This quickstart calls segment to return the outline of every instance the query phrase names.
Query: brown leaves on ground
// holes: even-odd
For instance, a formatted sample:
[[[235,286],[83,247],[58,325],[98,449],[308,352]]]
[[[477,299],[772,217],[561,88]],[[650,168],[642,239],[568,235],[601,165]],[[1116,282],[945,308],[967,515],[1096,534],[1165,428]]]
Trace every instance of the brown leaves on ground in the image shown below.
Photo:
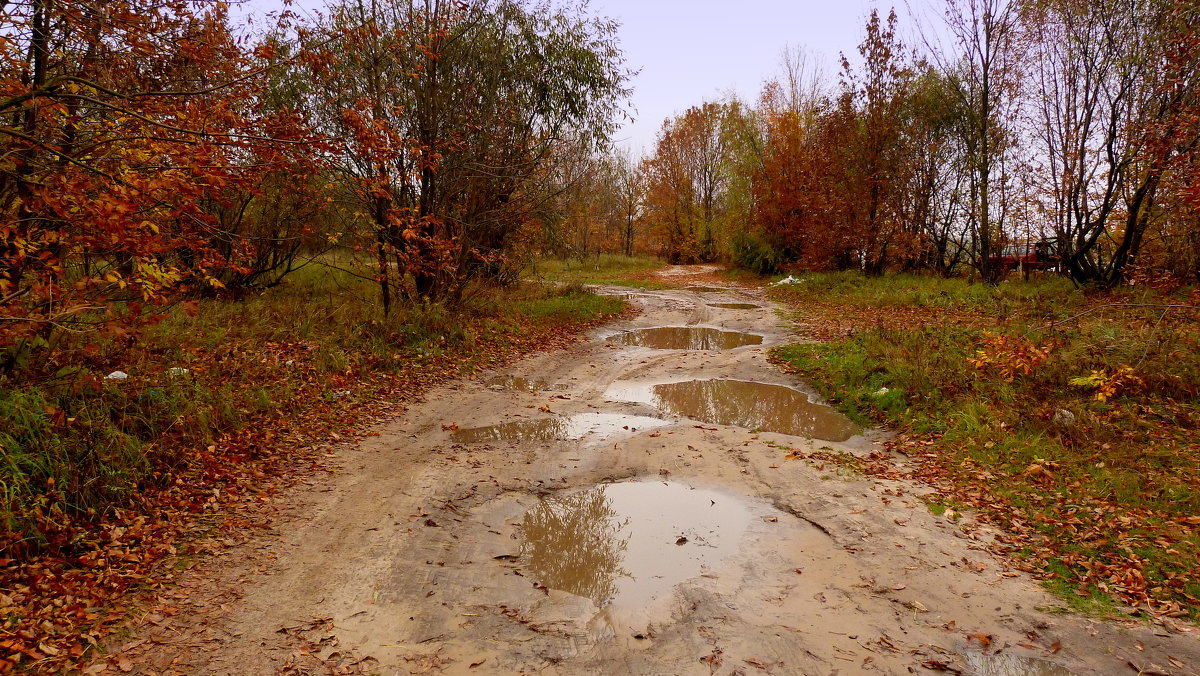
[[[1065,566],[1076,575],[1077,594],[1088,596],[1092,587],[1114,596],[1128,605],[1168,617],[1182,617],[1200,600],[1190,595],[1186,589],[1200,581],[1200,568],[1171,571],[1166,580],[1148,581],[1145,569],[1147,561],[1135,552],[1148,541],[1167,549],[1200,533],[1189,517],[1177,518],[1162,511],[1110,502],[1089,501],[1087,505],[1076,505],[1070,493],[1061,490],[1047,491],[1044,483],[1054,476],[1048,467],[1034,464],[1018,475],[1004,477],[1007,483],[1024,481],[1034,488],[1029,495],[1047,494],[1033,515],[996,490],[995,476],[975,463],[940,452],[928,435],[902,433],[887,445],[906,456],[910,469],[900,472],[894,465],[874,456],[858,466],[862,471],[882,477],[916,479],[935,486],[941,499],[973,508],[979,520],[996,525],[1005,532],[991,548],[993,552],[1006,556],[1013,567],[1045,577],[1052,577],[1051,566]],[[1023,551],[1027,553],[1018,559],[1013,556]]]
[[[933,306],[925,307],[896,306],[883,308],[864,305],[851,305],[820,299],[805,297],[803,301],[803,312],[792,317],[797,327],[803,334],[819,341],[843,340],[865,330],[879,328],[895,330],[931,325],[986,326],[988,321],[982,314]],[[802,293],[802,291],[787,290],[779,293]]]
[[[905,457],[901,464],[891,453],[875,453],[861,459],[835,454],[803,454],[812,460],[853,465],[856,470],[882,478],[920,481],[936,488],[935,502],[973,508],[978,519],[1004,531],[991,550],[1006,557],[1010,566],[1057,582],[1085,598],[1099,591],[1164,621],[1194,613],[1200,602],[1194,590],[1200,587],[1200,566],[1196,566],[1200,529],[1200,516],[1186,510],[1186,503],[1161,497],[1171,491],[1183,496],[1200,494],[1200,439],[1195,437],[1196,404],[1146,392],[1129,401],[1110,401],[1094,414],[1095,422],[1115,431],[1106,440],[1066,439],[1062,457],[1054,460],[1039,457],[1005,465],[1003,451],[994,441],[980,439],[979,446],[1002,458],[997,464],[977,461],[961,439],[952,444],[937,433],[904,429],[887,444],[889,450]],[[856,332],[880,326],[900,331],[942,322],[983,327],[996,326],[997,318],[925,307],[876,308],[805,295],[802,289],[771,293],[794,307],[801,329],[824,341],[839,341]],[[1104,481],[1137,475],[1136,485],[1125,487],[1129,500],[1119,499]],[[1087,298],[1087,308],[1104,308],[1109,304],[1104,296]],[[1135,316],[1121,321],[1142,321]]]
[[[20,671],[46,673],[81,670],[111,634],[138,623],[133,611],[172,585],[180,557],[216,551],[241,543],[266,522],[241,517],[274,500],[287,487],[327,469],[333,443],[352,443],[371,434],[363,428],[403,410],[397,402],[410,401],[440,382],[470,370],[498,366],[537,349],[555,349],[571,344],[589,324],[561,325],[526,321],[520,332],[490,344],[480,342],[386,375],[366,370],[319,377],[312,363],[318,352],[301,344],[280,343],[267,346],[271,362],[288,363],[290,383],[298,395],[290,405],[251,419],[241,430],[221,437],[212,446],[173,448],[177,458],[171,474],[135,493],[126,507],[89,519],[57,512],[46,515],[44,532],[51,541],[39,554],[21,559],[0,557],[0,675]],[[202,362],[238,367],[239,346],[224,346],[218,354],[200,356]],[[232,385],[240,387],[270,387],[269,370]],[[108,666],[121,672],[133,669],[128,656],[116,655]],[[323,397],[321,392],[347,390],[355,396]],[[12,554],[14,543],[0,541],[0,551]],[[256,351],[242,361],[260,361],[264,356]]]

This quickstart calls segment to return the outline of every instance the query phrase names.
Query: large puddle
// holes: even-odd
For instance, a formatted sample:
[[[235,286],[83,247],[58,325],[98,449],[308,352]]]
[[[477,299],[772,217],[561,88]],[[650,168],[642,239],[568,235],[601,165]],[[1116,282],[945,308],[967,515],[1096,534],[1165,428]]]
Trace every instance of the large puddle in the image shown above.
[[[696,380],[655,385],[625,384],[618,383],[608,389],[605,396],[611,399],[646,403],[668,413],[705,422],[839,442],[844,441],[861,432],[858,426],[831,407],[811,402],[806,394],[786,386],[735,380]]]
[[[529,420],[523,420],[483,427],[458,429],[451,433],[452,440],[459,443],[471,443],[564,440],[578,440],[590,435],[600,439],[644,429],[669,425],[669,421],[649,417],[601,413],[585,413],[569,416]]]
[[[547,390],[566,390],[570,387],[563,383],[552,384],[545,380],[524,378],[518,376],[502,375],[491,378],[484,384],[491,389],[503,389],[533,392]]]
[[[625,345],[661,349],[704,350],[725,350],[750,345],[760,345],[763,341],[762,336],[748,333],[736,332],[704,327],[658,327],[624,332],[610,337],[609,341]]]
[[[993,654],[986,654],[978,652],[967,652],[963,656],[970,673],[976,676],[1073,676],[1075,673],[1058,665],[1045,660],[1004,652]]]
[[[598,606],[644,607],[669,594],[676,584],[698,576],[740,549],[739,543],[758,512],[774,514],[773,508],[757,506],[725,493],[672,482],[633,482],[600,485],[586,490],[545,497],[524,515],[522,556],[528,567],[525,572],[545,586],[592,599]]]

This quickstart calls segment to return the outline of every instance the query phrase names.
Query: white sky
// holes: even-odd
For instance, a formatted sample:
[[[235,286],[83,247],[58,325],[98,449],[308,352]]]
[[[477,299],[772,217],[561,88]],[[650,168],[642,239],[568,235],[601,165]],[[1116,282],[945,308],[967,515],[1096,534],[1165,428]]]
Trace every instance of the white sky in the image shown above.
[[[621,42],[629,67],[642,70],[634,80],[632,101],[638,118],[617,134],[617,141],[637,155],[651,151],[662,120],[706,100],[714,100],[731,91],[747,102],[756,102],[763,82],[780,72],[780,57],[786,47],[800,48],[823,63],[826,76],[836,82],[840,52],[855,56],[868,14],[876,5],[884,16],[892,6],[867,0],[655,0],[593,0],[594,11],[621,21]],[[905,20],[902,3],[896,11]]]
[[[800,48],[823,63],[829,81],[836,82],[840,52],[854,57],[868,14],[875,6],[885,16],[894,4],[882,0],[592,0],[591,11],[620,21],[620,40],[629,68],[641,70],[632,83],[634,90],[631,101],[637,118],[618,133],[615,140],[636,156],[652,150],[656,135],[664,119],[706,100],[714,100],[731,91],[747,102],[756,102],[763,82],[779,72],[780,57],[786,47]],[[248,0],[234,13],[258,14],[280,8],[281,0]],[[911,35],[914,28],[901,0],[895,2],[902,35]],[[294,9],[323,6],[322,0],[296,0]],[[904,41],[910,46],[915,42],[910,38]]]

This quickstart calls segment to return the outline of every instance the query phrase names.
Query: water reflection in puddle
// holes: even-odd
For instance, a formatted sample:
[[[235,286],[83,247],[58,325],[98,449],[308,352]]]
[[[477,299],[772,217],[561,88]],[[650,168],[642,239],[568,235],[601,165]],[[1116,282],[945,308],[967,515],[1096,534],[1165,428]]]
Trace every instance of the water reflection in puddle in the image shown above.
[[[725,350],[750,345],[760,345],[764,339],[759,335],[702,327],[656,327],[656,328],[628,331],[609,337],[609,341],[625,345],[661,349],[707,350]]]
[[[604,395],[611,399],[646,403],[668,413],[706,422],[833,441],[845,441],[861,431],[854,423],[831,407],[811,402],[806,394],[786,386],[735,380],[696,380],[655,385],[615,384]]]
[[[756,309],[762,306],[750,303],[710,303],[708,306],[725,309],[737,309],[741,310],[750,309]]]
[[[1003,652],[995,654],[986,654],[978,652],[968,652],[962,655],[968,668],[968,672],[976,676],[1073,676],[1073,672],[1049,661]]]
[[[483,427],[454,430],[451,435],[452,440],[459,443],[478,443],[508,441],[518,442],[525,441],[576,440],[591,435],[599,439],[643,429],[669,425],[668,421],[650,417],[600,413],[585,413],[576,415],[532,420],[523,420]]]
[[[567,390],[569,386],[563,383],[553,384],[541,379],[529,379],[521,377],[508,375],[501,375],[490,379],[484,384],[488,387],[495,389],[507,389],[533,392],[551,389],[558,390]]]
[[[668,594],[674,586],[713,567],[739,549],[739,542],[755,516],[755,512],[775,512],[767,506],[755,507],[745,501],[725,493],[671,482],[628,482],[603,485],[581,491],[546,497],[524,515],[522,559],[527,563],[526,575],[549,587],[592,599],[598,606],[643,607]]]

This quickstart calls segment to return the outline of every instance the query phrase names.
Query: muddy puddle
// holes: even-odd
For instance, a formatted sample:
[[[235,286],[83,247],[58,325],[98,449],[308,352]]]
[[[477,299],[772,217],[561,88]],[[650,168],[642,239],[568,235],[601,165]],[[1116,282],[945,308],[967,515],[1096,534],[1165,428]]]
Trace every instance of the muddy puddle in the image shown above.
[[[598,440],[624,434],[635,433],[639,430],[664,426],[672,423],[660,419],[649,417],[602,413],[585,413],[576,415],[529,420],[523,420],[483,427],[457,429],[452,432],[451,437],[454,442],[463,443],[508,442],[566,440],[577,440],[590,437]]]
[[[963,657],[969,673],[978,676],[1074,676],[1073,672],[1049,661],[1005,652],[986,654],[979,652],[967,652]]]
[[[609,388],[605,396],[610,399],[646,403],[667,413],[700,421],[838,442],[847,440],[862,431],[857,425],[831,407],[811,402],[806,394],[786,386],[737,380],[695,380],[653,385],[619,383]]]
[[[777,518],[774,508],[754,504],[724,492],[689,486],[678,482],[634,481],[595,486],[589,489],[544,497],[524,515],[522,557],[525,575],[548,587],[592,599],[597,605],[628,609],[643,608],[669,595],[677,584],[704,574],[740,549],[739,545],[751,523],[768,515]]]
[[[706,350],[725,350],[745,346],[762,344],[763,339],[761,335],[702,327],[658,327],[646,329],[628,331],[611,336],[607,340],[623,345],[644,347],[656,349]]]
[[[715,293],[726,292],[731,290],[726,288],[705,286],[689,286],[682,289],[686,291],[705,293]]]
[[[759,308],[762,306],[751,303],[710,303],[709,306],[724,309],[734,309],[738,310],[755,309]]]
[[[568,385],[561,383],[554,384],[542,379],[532,379],[508,375],[502,375],[490,379],[484,383],[490,389],[498,389],[537,392],[536,391],[552,390],[559,391],[569,389]]]

